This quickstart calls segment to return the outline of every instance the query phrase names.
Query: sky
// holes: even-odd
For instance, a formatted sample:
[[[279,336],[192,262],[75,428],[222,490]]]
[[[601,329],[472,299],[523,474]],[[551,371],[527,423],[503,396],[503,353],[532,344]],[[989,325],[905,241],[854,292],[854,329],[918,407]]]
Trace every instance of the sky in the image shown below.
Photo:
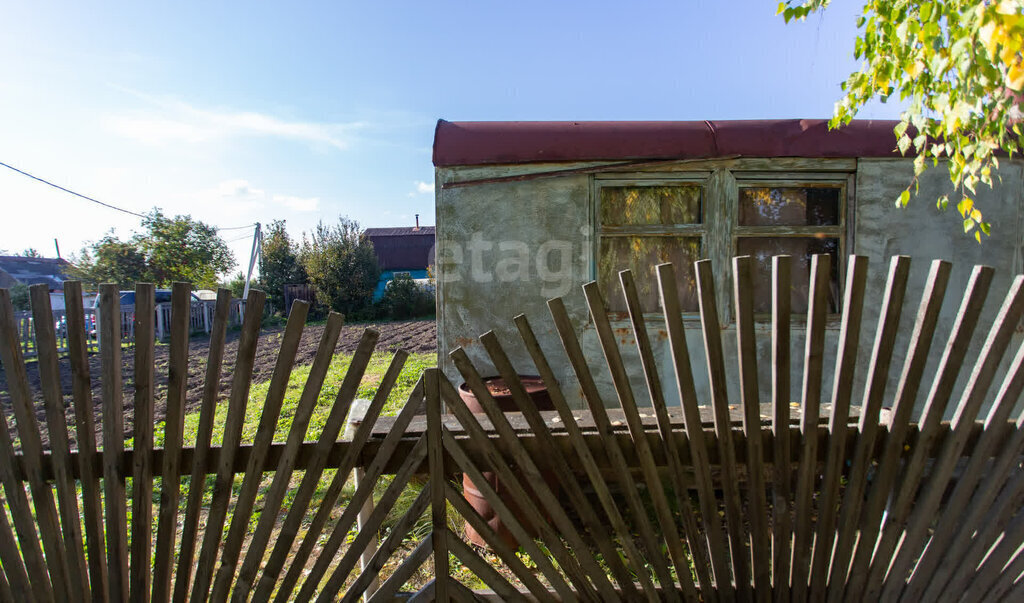
[[[829,117],[845,76],[859,67],[852,54],[858,2],[841,0],[807,22],[786,24],[776,14],[777,0],[470,2],[20,2],[0,0],[0,161],[84,195],[141,214],[159,206],[168,215],[186,214],[221,229],[241,268],[248,263],[254,223],[284,220],[295,239],[316,225],[346,216],[366,227],[411,226],[417,213],[423,225],[434,224],[432,145],[436,120],[683,120]],[[125,239],[141,228],[137,217],[99,206],[0,167],[0,249],[15,255],[28,247],[55,258],[55,237],[65,258],[111,231]],[[863,109],[860,118],[894,119],[900,107],[876,103]]]

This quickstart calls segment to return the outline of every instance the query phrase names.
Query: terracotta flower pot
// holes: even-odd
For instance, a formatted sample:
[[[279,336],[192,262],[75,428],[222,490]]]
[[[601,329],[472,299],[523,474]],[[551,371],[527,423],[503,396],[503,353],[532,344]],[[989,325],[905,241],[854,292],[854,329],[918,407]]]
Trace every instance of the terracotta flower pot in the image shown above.
[[[467,474],[463,476],[463,494],[473,508],[511,549],[518,549],[518,542],[503,523],[490,503],[482,494]],[[539,376],[521,375],[520,379],[535,407],[539,410],[554,410],[553,405],[546,386]],[[489,377],[484,379],[489,391],[503,412],[519,412],[518,408],[505,381],[500,377]],[[483,472],[484,479],[508,505],[512,513],[527,529],[531,536],[536,534],[529,521],[524,521],[520,509],[507,497],[503,495],[504,489],[494,472]],[[476,397],[464,382],[459,388],[460,396],[472,413],[483,414],[483,409]],[[465,526],[466,535],[473,544],[480,546],[488,546],[482,536],[467,522]],[[557,481],[553,475],[544,471],[545,482],[557,493]],[[530,497],[537,506],[542,508],[534,494],[530,491]],[[520,483],[527,484],[527,480],[522,479]]]

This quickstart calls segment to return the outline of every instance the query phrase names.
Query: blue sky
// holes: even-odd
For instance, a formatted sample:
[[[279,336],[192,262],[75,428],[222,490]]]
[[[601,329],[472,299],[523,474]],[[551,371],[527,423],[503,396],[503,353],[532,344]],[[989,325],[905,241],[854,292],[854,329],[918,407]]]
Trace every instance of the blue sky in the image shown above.
[[[670,120],[828,117],[841,82],[857,65],[852,56],[857,2],[836,0],[826,13],[799,24],[783,24],[773,0],[634,2],[328,2],[22,3],[4,0],[0,43],[0,160],[76,191],[142,214],[155,206],[226,228],[285,218],[293,237],[344,214],[367,226],[411,225],[415,212],[424,224],[433,224],[431,145],[435,120]],[[65,256],[114,228],[123,238],[139,227],[137,218],[99,207],[0,168],[0,249],[13,254],[31,246],[52,257],[56,237]],[[241,267],[249,255],[248,230],[225,231]],[[876,104],[861,113],[862,118],[896,118],[898,106]]]

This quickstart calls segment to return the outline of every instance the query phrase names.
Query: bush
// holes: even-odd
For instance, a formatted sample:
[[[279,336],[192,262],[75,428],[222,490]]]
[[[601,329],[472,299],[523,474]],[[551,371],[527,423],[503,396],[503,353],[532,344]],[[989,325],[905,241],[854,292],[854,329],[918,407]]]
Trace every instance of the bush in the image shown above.
[[[407,274],[397,275],[388,283],[383,296],[377,305],[381,316],[392,319],[402,319],[417,318],[435,314],[435,298],[434,293],[419,285]]]
[[[300,258],[310,283],[317,288],[317,302],[343,314],[350,320],[358,320],[372,312],[372,299],[379,273],[376,257],[372,244],[363,234],[357,222],[341,217],[338,223],[329,227],[320,222],[309,238],[303,241]]]

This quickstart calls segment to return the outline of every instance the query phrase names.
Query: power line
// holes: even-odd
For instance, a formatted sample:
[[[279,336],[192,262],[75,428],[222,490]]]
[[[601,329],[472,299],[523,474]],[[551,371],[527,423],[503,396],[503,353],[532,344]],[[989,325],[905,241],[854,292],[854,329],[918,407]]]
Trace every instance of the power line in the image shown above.
[[[115,206],[76,192],[31,174],[0,161],[0,165],[33,179],[70,194],[92,202],[108,208],[141,218],[146,219],[145,215],[141,214]]]
[[[48,185],[70,194],[114,210],[145,219],[147,216],[109,204],[71,190],[24,171],[0,161],[0,165],[30,178]],[[253,223],[248,225],[231,227],[215,227],[217,231],[230,230],[238,230],[252,228],[257,224]]]

